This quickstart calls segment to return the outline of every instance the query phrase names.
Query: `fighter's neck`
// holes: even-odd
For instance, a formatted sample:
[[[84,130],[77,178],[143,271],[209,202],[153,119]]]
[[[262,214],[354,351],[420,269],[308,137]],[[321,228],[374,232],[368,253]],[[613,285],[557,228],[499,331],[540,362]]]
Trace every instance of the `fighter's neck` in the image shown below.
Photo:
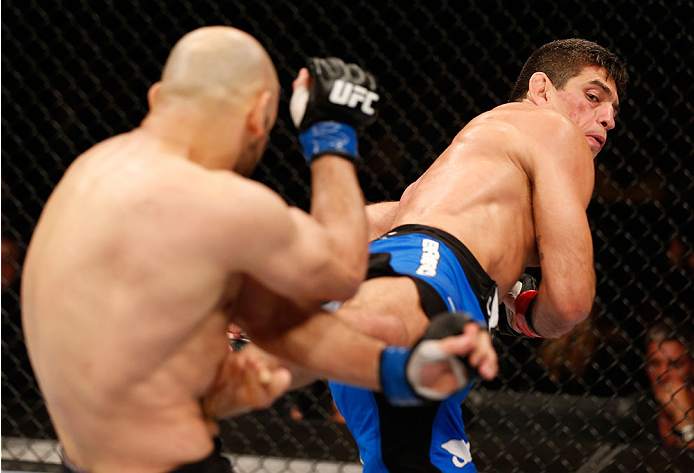
[[[206,120],[180,115],[171,115],[163,116],[155,114],[149,114],[143,121],[137,131],[150,139],[156,140],[173,153],[210,169],[232,169],[239,153],[230,152],[228,141],[223,143],[211,132],[211,126]]]

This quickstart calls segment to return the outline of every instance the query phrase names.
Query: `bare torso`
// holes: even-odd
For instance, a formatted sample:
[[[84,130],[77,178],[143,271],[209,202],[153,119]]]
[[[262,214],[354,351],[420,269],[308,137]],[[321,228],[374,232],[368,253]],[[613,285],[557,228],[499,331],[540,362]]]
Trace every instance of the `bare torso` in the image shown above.
[[[457,135],[449,146],[421,177],[406,190],[401,199],[391,228],[406,224],[428,225],[448,232],[465,244],[491,278],[496,281],[501,295],[507,293],[526,267],[540,265],[536,239],[533,209],[531,168],[542,165],[535,151],[542,143],[542,133],[551,133],[551,126],[545,120],[555,120],[558,114],[529,104],[513,103],[500,106],[475,118]],[[408,278],[377,278],[365,282],[357,295],[345,308],[344,315],[364,327],[374,327],[370,314],[381,314],[387,328],[364,329],[390,343],[413,343],[421,334],[429,322],[421,309],[415,285]],[[582,135],[576,132],[567,146],[586,147]],[[590,188],[585,191],[586,206],[592,189],[592,174]],[[575,179],[587,179],[582,174]]]
[[[222,309],[235,295],[240,281],[211,258],[206,258],[200,242],[196,240],[195,221],[179,218],[179,213],[196,204],[187,194],[188,183],[205,171],[165,149],[159,142],[144,138],[136,131],[107,140],[85,153],[71,166],[45,207],[26,258],[22,289],[24,329],[30,356],[56,430],[69,458],[81,467],[96,472],[125,471],[161,471],[208,456],[212,449],[211,434],[217,425],[204,418],[199,400],[211,383],[228,348],[225,332],[227,317]]]
[[[517,108],[525,105],[514,104],[500,107],[481,115],[471,122],[456,136],[451,144],[404,196],[400,204],[394,225],[413,223],[432,226],[449,232],[465,244],[488,274],[496,281],[502,291],[510,288],[525,267],[537,262],[530,184],[523,148],[516,142],[500,137],[514,136],[507,129],[517,126],[520,118]]]

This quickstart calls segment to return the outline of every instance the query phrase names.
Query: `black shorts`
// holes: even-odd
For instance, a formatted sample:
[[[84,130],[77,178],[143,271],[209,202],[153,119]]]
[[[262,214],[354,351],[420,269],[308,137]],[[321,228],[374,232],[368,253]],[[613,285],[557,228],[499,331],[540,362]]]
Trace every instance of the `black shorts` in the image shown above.
[[[230,461],[221,454],[221,440],[215,437],[214,441],[215,447],[213,452],[207,457],[199,461],[181,466],[170,473],[232,473],[233,471]],[[62,451],[61,455],[62,459],[62,467],[61,471],[64,473],[89,473],[84,470],[77,467],[70,462]]]
[[[493,311],[498,309],[491,304],[498,300],[496,283],[484,270],[474,256],[463,243],[452,235],[442,230],[424,225],[407,224],[397,227],[371,243],[369,265],[366,279],[390,276],[403,276],[413,280],[419,293],[421,307],[427,316],[432,317],[440,313],[460,309],[468,311],[477,321],[486,322]],[[427,250],[422,247],[424,240],[435,246],[435,254],[427,256]],[[483,315],[485,320],[479,320],[477,314]],[[479,305],[479,309],[473,305],[474,301]]]

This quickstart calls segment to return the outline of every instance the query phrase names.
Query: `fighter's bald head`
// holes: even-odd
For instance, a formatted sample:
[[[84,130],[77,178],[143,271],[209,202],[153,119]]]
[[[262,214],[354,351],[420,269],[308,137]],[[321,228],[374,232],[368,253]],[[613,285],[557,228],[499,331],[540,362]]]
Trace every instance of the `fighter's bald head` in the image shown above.
[[[202,27],[189,33],[179,40],[172,50],[167,60],[163,71],[159,95],[161,99],[167,100],[204,98],[227,99],[240,106],[260,91],[270,90],[277,99],[279,94],[279,84],[274,66],[268,54],[260,43],[250,35],[235,28],[223,26]]]

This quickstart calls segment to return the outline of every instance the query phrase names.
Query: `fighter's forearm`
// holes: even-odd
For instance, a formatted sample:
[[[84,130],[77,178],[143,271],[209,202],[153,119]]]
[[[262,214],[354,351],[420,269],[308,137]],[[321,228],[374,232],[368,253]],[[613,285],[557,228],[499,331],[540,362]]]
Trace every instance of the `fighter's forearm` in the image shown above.
[[[344,158],[327,155],[317,159],[311,164],[312,180],[311,215],[322,224],[328,236],[337,259],[363,276],[366,270],[367,240],[367,223],[363,197],[354,166],[350,161]]]
[[[502,300],[505,306],[505,317],[499,317],[499,331],[504,334],[511,335],[522,335],[530,337],[559,338],[570,332],[590,315],[595,293],[595,280],[594,273],[585,275],[582,281],[575,277],[576,285],[558,284],[545,278],[538,286],[536,278],[528,273],[523,273]]]
[[[539,335],[545,338],[559,338],[569,333],[589,316],[592,303],[587,302],[579,307],[561,307],[551,301],[541,284],[537,295],[533,303],[530,316],[532,325]]]
[[[374,390],[380,390],[379,369],[380,352],[385,348],[385,343],[362,334],[348,326],[331,314],[320,311],[298,324],[284,331],[260,331],[251,335],[252,340],[268,352],[302,366],[323,378],[332,379]]]

